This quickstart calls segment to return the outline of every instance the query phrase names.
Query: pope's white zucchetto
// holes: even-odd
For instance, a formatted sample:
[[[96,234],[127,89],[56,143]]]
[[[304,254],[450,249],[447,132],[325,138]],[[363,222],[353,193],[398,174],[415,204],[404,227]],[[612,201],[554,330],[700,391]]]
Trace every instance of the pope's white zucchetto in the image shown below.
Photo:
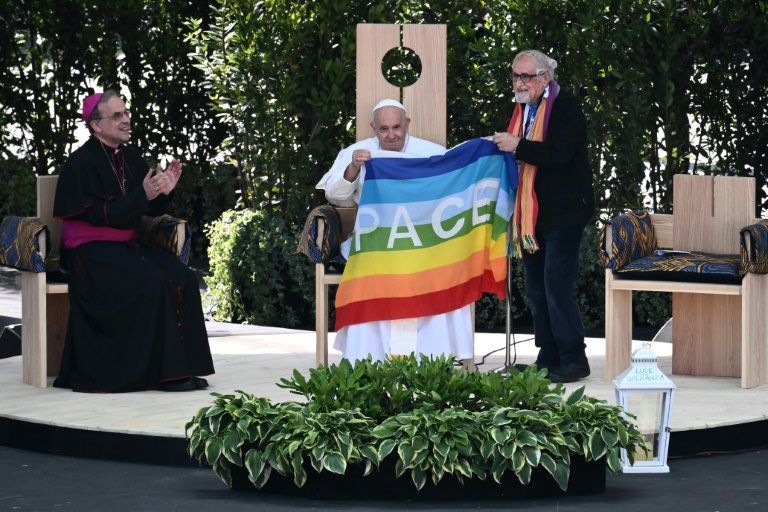
[[[399,108],[405,112],[405,108],[404,105],[397,101],[392,99],[384,99],[379,102],[373,107],[372,112],[373,113],[379,109],[384,107],[391,106]]]

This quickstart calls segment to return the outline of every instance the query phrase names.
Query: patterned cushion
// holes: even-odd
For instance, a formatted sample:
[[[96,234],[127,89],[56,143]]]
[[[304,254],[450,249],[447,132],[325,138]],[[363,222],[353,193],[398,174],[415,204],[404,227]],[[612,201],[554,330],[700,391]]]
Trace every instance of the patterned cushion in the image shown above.
[[[649,213],[644,211],[637,211],[621,215],[607,222],[606,225],[610,224],[612,228],[612,240],[608,241],[605,234],[605,226],[600,235],[600,256],[605,266],[615,272],[632,262],[653,253],[657,247],[657,241]],[[612,243],[612,257],[608,256],[606,243]]]
[[[741,259],[739,255],[721,255],[699,252],[691,252],[687,254],[670,254],[659,251],[629,263],[614,273],[624,278],[687,282],[700,282],[718,284],[739,284],[741,280]]]
[[[332,205],[321,205],[312,210],[308,216],[297,247],[297,252],[305,254],[313,263],[323,263],[327,269],[330,266],[340,271],[344,268],[346,260],[340,253],[340,242],[341,221],[338,213]]]
[[[37,219],[25,217],[10,216],[5,218],[0,226],[0,265],[12,267],[19,270],[40,273],[46,271],[46,255],[41,254],[39,237],[44,231],[48,240],[50,240],[47,227],[41,224]]]
[[[162,215],[157,217],[144,216],[142,219],[141,236],[142,240],[150,244],[159,246],[168,250],[178,257],[183,263],[188,264],[190,254],[191,240],[191,229],[186,220],[178,219],[169,215]],[[185,235],[184,244],[180,251],[178,251],[178,229],[184,229]]]
[[[768,272],[768,220],[763,220],[755,224],[742,228],[740,232],[741,248],[741,257],[742,275],[748,272],[764,274]],[[747,253],[747,248],[749,248],[751,255]]]

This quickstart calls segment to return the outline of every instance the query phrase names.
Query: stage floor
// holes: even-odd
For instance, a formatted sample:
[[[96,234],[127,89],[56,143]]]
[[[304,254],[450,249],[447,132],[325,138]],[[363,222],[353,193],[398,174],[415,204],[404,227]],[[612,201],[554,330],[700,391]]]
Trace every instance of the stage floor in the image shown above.
[[[0,359],[0,418],[43,426],[60,427],[85,431],[185,439],[184,426],[200,408],[212,403],[211,392],[230,394],[240,390],[277,401],[298,400],[302,398],[274,385],[283,377],[288,378],[295,368],[305,374],[314,364],[315,332],[242,326],[238,333],[238,326],[208,323],[216,374],[209,377],[209,390],[178,393],[153,391],[119,394],[83,394],[51,387],[52,377],[47,388],[37,388],[21,383],[21,356]],[[768,412],[767,386],[741,390],[738,378],[685,377],[671,374],[671,344],[655,342],[652,347],[659,358],[659,367],[677,384],[671,424],[672,440],[677,432],[698,431],[758,422],[766,419]],[[570,391],[584,385],[588,394],[615,404],[613,383],[604,381],[604,339],[587,339],[592,375],[587,379],[566,386]],[[505,359],[505,334],[478,333],[476,338],[475,353],[479,371],[491,371],[502,366]],[[529,335],[516,335],[517,362],[530,363],[534,361],[536,350]],[[329,349],[330,364],[340,361],[340,352]]]

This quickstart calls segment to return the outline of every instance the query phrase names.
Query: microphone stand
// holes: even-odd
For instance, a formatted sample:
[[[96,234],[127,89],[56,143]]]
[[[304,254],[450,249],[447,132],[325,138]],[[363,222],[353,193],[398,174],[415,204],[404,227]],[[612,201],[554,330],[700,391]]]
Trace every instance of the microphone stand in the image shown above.
[[[493,370],[503,375],[507,375],[507,367],[512,364],[511,358],[512,336],[512,305],[511,301],[512,279],[512,262],[511,245],[508,250],[507,259],[506,294],[506,320],[505,343],[505,354],[504,365]],[[508,245],[511,238],[511,221],[507,229],[507,235]]]

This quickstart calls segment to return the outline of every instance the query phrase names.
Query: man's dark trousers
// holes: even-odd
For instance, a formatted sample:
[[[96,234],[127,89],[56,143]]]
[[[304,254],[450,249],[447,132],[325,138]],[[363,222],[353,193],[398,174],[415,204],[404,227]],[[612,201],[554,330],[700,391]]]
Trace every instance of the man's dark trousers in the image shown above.
[[[582,365],[589,364],[585,352],[585,333],[576,295],[576,284],[579,268],[579,252],[585,225],[548,230],[536,230],[536,238],[540,248],[532,254],[523,251],[523,262],[525,274],[525,291],[531,305],[534,325],[535,345],[540,348],[536,364],[552,367],[569,364]]]

